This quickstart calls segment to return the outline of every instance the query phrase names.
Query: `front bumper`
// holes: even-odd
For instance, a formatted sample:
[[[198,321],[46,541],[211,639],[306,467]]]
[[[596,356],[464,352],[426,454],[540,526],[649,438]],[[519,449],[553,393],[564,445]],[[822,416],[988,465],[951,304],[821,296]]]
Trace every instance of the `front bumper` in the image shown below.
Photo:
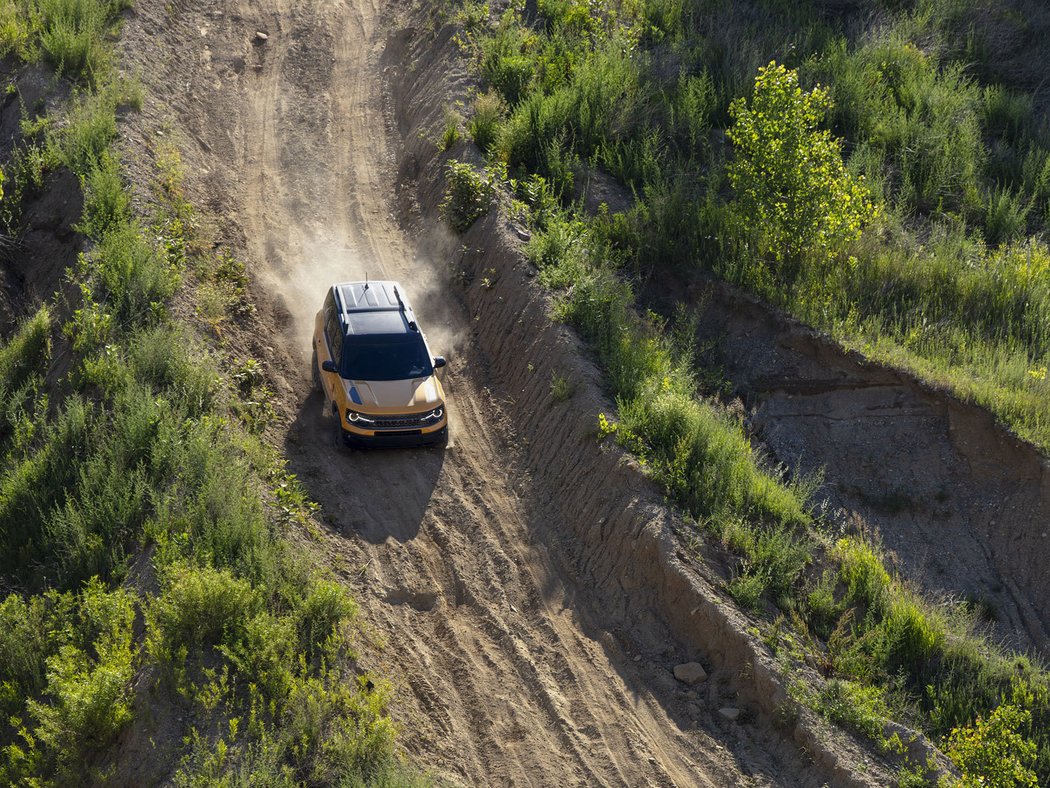
[[[389,430],[368,431],[353,429],[347,429],[344,422],[341,429],[344,442],[349,446],[364,448],[390,448],[446,445],[448,436],[447,420],[439,426],[427,429]]]

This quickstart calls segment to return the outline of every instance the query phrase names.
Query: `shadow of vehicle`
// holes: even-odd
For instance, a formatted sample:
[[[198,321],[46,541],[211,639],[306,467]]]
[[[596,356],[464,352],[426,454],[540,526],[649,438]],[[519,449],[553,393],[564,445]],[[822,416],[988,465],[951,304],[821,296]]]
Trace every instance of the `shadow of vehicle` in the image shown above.
[[[284,444],[290,470],[296,474],[312,499],[322,506],[322,520],[334,530],[346,536],[356,534],[375,545],[391,538],[399,542],[409,541],[417,535],[428,504],[444,463],[445,450],[436,448],[382,449],[352,449],[337,441],[334,419],[323,414],[321,394],[313,390],[303,402]]]

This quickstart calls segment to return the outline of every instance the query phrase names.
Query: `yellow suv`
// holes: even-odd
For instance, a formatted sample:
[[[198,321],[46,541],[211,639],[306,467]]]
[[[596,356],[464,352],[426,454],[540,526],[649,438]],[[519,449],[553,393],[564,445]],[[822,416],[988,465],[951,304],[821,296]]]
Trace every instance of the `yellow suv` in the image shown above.
[[[432,355],[401,286],[393,281],[339,283],[330,287],[315,321],[312,368],[315,385],[324,390],[325,406],[331,408],[339,426],[338,433],[347,444],[369,446],[418,445],[446,445],[448,428],[444,391],[435,371],[445,366],[445,358]]]

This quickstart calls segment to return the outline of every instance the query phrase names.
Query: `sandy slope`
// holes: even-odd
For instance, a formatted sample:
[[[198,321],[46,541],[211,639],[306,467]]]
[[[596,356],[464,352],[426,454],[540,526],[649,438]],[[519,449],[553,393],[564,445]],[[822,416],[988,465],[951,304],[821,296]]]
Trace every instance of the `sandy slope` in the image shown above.
[[[690,694],[669,675],[672,665],[689,657],[658,624],[632,634],[625,646],[607,631],[627,604],[567,572],[573,546],[537,504],[550,494],[523,469],[517,455],[514,404],[491,378],[486,355],[477,348],[470,316],[455,295],[444,256],[456,248],[432,240],[421,249],[418,220],[396,193],[399,135],[386,73],[401,66],[383,55],[395,5],[359,0],[178,2],[170,6],[142,0],[124,35],[137,58],[150,93],[142,126],[168,126],[185,142],[184,157],[196,200],[215,215],[225,237],[243,241],[260,302],[258,346],[274,374],[288,424],[285,445],[293,468],[323,508],[331,564],[354,589],[369,626],[383,645],[369,666],[389,676],[395,685],[394,714],[402,725],[404,746],[437,773],[473,784],[584,784],[661,785],[820,784],[823,780],[778,732],[758,719],[729,723],[717,708],[735,703],[734,675],[727,670]],[[326,283],[366,275],[406,282],[435,350],[450,357],[447,381],[454,416],[451,448],[445,451],[351,453],[335,446],[318,397],[310,393],[308,371],[309,332]]]

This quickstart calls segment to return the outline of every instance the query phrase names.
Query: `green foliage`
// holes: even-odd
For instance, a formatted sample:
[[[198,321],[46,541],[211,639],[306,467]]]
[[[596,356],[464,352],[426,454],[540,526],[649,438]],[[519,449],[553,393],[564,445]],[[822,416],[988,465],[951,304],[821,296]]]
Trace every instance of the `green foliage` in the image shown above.
[[[883,727],[891,712],[885,701],[882,691],[875,687],[863,685],[848,680],[830,679],[821,687],[813,703],[816,709],[827,718],[849,729],[862,734],[875,741],[881,741],[883,737]]]
[[[9,783],[32,781],[32,775],[43,769],[68,781],[86,774],[90,755],[110,742],[131,717],[131,687],[135,655],[132,628],[135,613],[133,596],[125,590],[108,591],[95,579],[76,595],[51,593],[43,597],[34,597],[27,603],[11,595],[0,607],[0,615],[13,629],[6,637],[21,636],[23,642],[0,643],[5,655],[15,657],[0,673],[7,696],[4,701],[11,703],[16,688],[25,700],[16,703],[9,724],[18,731],[18,739],[0,750],[0,778]]]
[[[954,728],[945,740],[945,752],[961,771],[962,775],[959,785],[965,788],[984,786],[991,788],[1014,788],[1018,786],[1038,786],[1038,780],[1033,768],[1037,748],[1021,734],[1032,725],[1029,711],[1004,703],[996,708],[987,719],[977,718],[972,726]]]
[[[840,142],[818,126],[832,104],[827,90],[819,87],[807,92],[800,88],[797,73],[773,62],[759,71],[750,103],[739,98],[729,106],[734,122],[727,133],[735,148],[735,157],[727,171],[737,199],[735,209],[743,226],[759,227],[759,252],[770,255],[778,262],[798,265],[805,254],[819,260],[833,257],[859,236],[860,232],[878,213],[861,179],[848,173],[842,160]]]
[[[148,606],[146,615],[147,625],[146,649],[153,658],[173,672],[182,665],[190,652],[199,653],[206,647],[234,646],[245,638],[250,624],[262,607],[262,598],[247,580],[235,578],[228,570],[218,570],[207,566],[198,568],[174,563],[166,572],[163,592]]]
[[[33,60],[42,55],[63,75],[77,80],[102,81],[109,73],[112,66],[110,47],[107,38],[115,29],[120,12],[131,4],[127,0],[7,0],[0,7],[0,50],[5,54],[12,52],[24,60]]]
[[[498,140],[505,109],[504,103],[497,93],[491,91],[478,94],[475,100],[474,107],[474,112],[468,124],[468,130],[472,139],[483,152],[488,153],[493,150]]]
[[[95,78],[110,68],[110,51],[105,39],[113,27],[119,12],[130,5],[129,0],[36,0],[32,3],[41,19],[40,43],[48,58],[60,72],[73,76],[84,75]]]
[[[567,377],[557,373],[553,373],[550,386],[552,399],[557,403],[564,402],[572,398],[576,392],[577,384],[573,382]]]
[[[125,591],[106,592],[97,580],[87,585],[79,600],[82,627],[91,633],[90,646],[67,643],[47,660],[47,695],[51,696],[52,703],[29,702],[29,712],[38,720],[35,737],[62,761],[84,755],[112,738],[131,719],[130,698],[130,683],[133,671],[132,625],[134,618],[133,597]]]
[[[816,60],[811,69],[815,77],[827,79],[835,98],[834,125],[850,139],[859,143],[855,158],[869,165],[862,167],[874,181],[884,183],[884,196],[894,198],[903,209],[923,213],[948,210],[974,212],[980,203],[980,178],[986,159],[980,122],[981,92],[965,75],[961,64],[941,69],[936,59],[907,39],[893,34],[867,42],[851,54],[841,41]]]
[[[446,171],[447,185],[445,198],[441,205],[442,212],[449,224],[458,232],[465,232],[477,219],[486,214],[494,201],[498,182],[502,179],[500,173],[495,169],[490,167],[482,171],[477,170],[469,163],[451,159],[447,164]]]
[[[111,230],[115,230],[128,224],[130,219],[130,199],[124,187],[121,175],[119,161],[116,157],[106,151],[83,179],[83,184],[85,193],[84,218],[78,230],[90,238],[101,239]]]
[[[458,142],[461,137],[460,127],[463,120],[462,116],[451,108],[447,108],[445,112],[444,123],[442,133],[438,141],[438,148],[442,151],[446,151]]]

